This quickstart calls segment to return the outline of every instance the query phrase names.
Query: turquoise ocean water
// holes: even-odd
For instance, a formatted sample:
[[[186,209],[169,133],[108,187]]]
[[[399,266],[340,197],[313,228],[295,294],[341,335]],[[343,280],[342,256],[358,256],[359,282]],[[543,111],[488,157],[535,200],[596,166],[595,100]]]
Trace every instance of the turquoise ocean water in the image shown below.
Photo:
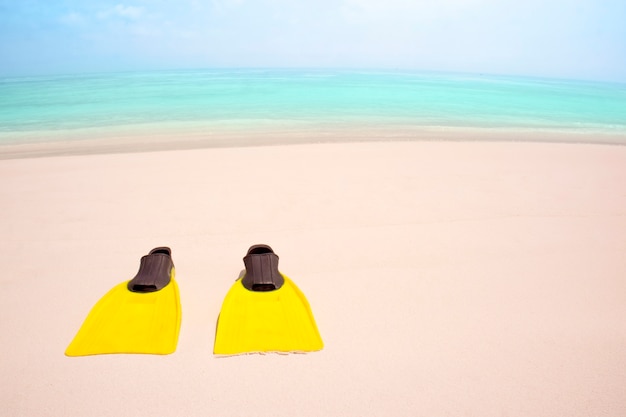
[[[497,76],[388,71],[290,70],[217,70],[168,71],[55,76],[0,78],[0,144],[11,144],[65,140],[85,140],[106,134],[192,131],[196,133],[261,128],[272,130],[341,126],[426,127],[454,127],[520,129],[617,134],[626,135],[626,85],[578,81]]]

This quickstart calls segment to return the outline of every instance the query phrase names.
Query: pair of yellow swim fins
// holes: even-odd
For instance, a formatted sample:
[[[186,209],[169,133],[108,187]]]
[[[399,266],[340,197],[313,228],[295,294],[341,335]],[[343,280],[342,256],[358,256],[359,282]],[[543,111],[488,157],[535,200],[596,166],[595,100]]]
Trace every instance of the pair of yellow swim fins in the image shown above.
[[[214,348],[214,355],[231,355],[268,352],[304,352],[322,350],[323,344],[307,299],[292,281],[278,271],[278,257],[268,245],[253,245],[244,258],[245,274],[236,281],[225,297],[218,320]],[[141,258],[139,271],[133,279],[115,286],[94,306],[75,337],[66,350],[66,356],[80,356],[121,353],[170,354],[176,350],[181,321],[181,308],[178,286],[175,279],[175,271],[170,248],[160,246]]]

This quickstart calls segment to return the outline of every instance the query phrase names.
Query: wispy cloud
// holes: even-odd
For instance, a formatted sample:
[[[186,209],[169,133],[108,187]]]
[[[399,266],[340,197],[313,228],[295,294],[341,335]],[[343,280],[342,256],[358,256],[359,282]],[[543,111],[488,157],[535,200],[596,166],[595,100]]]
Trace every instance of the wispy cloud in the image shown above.
[[[392,20],[397,22],[404,21],[416,22],[433,19],[446,19],[468,9],[477,7],[487,3],[493,3],[495,0],[442,0],[435,2],[427,0],[387,0],[383,1],[375,0],[343,0],[341,3],[341,9],[344,14],[350,21],[367,23],[368,22],[385,21]]]
[[[60,17],[59,19],[62,24],[70,26],[82,25],[86,23],[86,19],[84,15],[80,13],[73,11],[70,12],[65,14]]]
[[[120,4],[118,4],[113,7],[99,12],[98,17],[103,19],[112,18],[121,18],[135,20],[139,19],[143,16],[145,12],[144,8],[136,6]]]

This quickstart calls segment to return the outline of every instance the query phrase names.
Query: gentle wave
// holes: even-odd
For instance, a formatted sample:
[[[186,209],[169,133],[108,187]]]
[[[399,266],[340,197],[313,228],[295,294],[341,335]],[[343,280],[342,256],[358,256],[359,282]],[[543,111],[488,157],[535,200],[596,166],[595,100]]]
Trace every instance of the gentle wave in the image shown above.
[[[210,126],[249,126],[259,122],[281,125],[345,124],[358,126],[363,123],[423,127],[433,126],[578,130],[625,134],[626,130],[626,85],[579,81],[523,78],[519,77],[365,70],[357,71],[311,70],[218,69],[214,70],[166,71],[37,77],[0,78],[0,142],[17,143],[55,132],[147,126],[157,130],[160,125],[184,124]]]

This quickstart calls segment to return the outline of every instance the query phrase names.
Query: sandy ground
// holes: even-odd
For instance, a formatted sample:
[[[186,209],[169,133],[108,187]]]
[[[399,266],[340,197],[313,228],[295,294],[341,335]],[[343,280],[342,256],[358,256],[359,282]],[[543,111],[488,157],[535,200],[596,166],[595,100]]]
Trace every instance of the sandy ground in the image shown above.
[[[0,248],[4,269],[0,299],[0,414],[6,416],[626,416],[626,146],[542,143],[408,142],[250,147],[10,159],[0,161]],[[224,295],[241,271],[246,250],[254,243],[269,243],[280,256],[280,267],[307,295],[325,343],[324,351],[303,355],[252,355],[217,359],[212,353],[216,321]],[[177,352],[169,356],[121,355],[69,358],[63,353],[94,303],[114,285],[135,275],[142,255],[158,245],[171,246],[181,293],[183,319]]]

